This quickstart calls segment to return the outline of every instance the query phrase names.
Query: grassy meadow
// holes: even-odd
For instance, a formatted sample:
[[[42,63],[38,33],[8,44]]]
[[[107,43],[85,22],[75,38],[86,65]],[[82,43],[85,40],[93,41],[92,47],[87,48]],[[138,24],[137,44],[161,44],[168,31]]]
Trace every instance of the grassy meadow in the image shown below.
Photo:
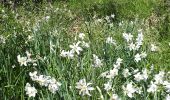
[[[0,4],[0,100],[99,100],[170,100],[170,2],[167,0],[57,0],[50,3],[42,0],[42,2],[36,3],[30,0],[26,1],[20,1],[14,9],[14,2],[9,0],[6,4]]]

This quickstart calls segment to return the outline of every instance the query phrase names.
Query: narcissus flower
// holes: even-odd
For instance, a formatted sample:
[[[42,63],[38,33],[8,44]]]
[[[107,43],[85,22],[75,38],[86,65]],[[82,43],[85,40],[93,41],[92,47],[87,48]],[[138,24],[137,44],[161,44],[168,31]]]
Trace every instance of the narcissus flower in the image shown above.
[[[166,91],[170,93],[170,82],[166,81],[165,80],[163,84],[166,90]]]
[[[128,42],[132,40],[133,36],[131,33],[123,33],[123,35],[124,39]]]
[[[111,82],[110,81],[104,84],[104,90],[108,91],[111,90],[112,86]]]
[[[136,77],[134,79],[139,82],[139,81],[143,80],[143,75],[139,72],[133,76]]]
[[[138,52],[135,56],[135,61],[138,62],[141,60],[141,56]]]
[[[94,62],[93,66],[96,67],[101,67],[103,65],[102,60],[100,60],[98,56],[94,54],[93,55],[93,62]]]
[[[130,75],[132,74],[129,72],[129,69],[124,69],[123,71],[123,75],[125,78],[129,76]]]
[[[84,50],[80,47],[79,46],[80,42],[75,43],[77,44],[73,43],[73,45],[70,45],[70,49],[71,48],[73,52],[76,52],[79,56],[80,52],[80,51]]]
[[[54,78],[52,78],[49,83],[48,87],[49,91],[55,94],[56,92],[57,90],[58,92],[60,85],[61,87],[61,83],[56,81]]]
[[[110,100],[121,100],[118,96],[117,94],[112,94],[110,98]]]
[[[169,93],[166,97],[166,100],[170,100],[170,96]]]
[[[34,86],[33,88],[28,82],[25,87],[26,94],[30,97],[35,97],[37,92],[37,91]]]
[[[112,39],[114,38],[110,37],[109,37],[106,39],[106,43],[116,45],[116,41]]]
[[[131,98],[133,97],[133,95],[137,90],[132,84],[132,82],[130,82],[130,83],[126,85],[126,87],[123,86],[124,94]]]
[[[155,75],[154,80],[155,80],[155,84],[163,84],[164,80],[165,71],[164,73],[164,71],[160,71],[159,73]]]
[[[27,66],[27,57],[22,57],[19,55],[18,54],[17,59],[20,64],[20,66],[24,66],[22,65]]]
[[[79,38],[83,40],[84,39],[85,35],[84,33],[79,33]]]
[[[147,90],[147,92],[149,92],[153,93],[157,91],[158,87],[155,83],[151,81],[151,84]]]
[[[108,76],[107,74],[106,78],[114,78],[117,74],[118,76],[118,69],[117,68],[113,68],[113,69],[109,71]]]
[[[86,83],[86,80],[84,79],[80,79],[82,80],[78,80],[80,81],[76,83],[76,88],[79,89],[79,94],[83,96],[86,95],[91,96],[89,92],[89,91],[94,90],[94,88],[89,86],[93,83]]]
[[[151,44],[151,51],[157,51],[158,47],[153,44]]]

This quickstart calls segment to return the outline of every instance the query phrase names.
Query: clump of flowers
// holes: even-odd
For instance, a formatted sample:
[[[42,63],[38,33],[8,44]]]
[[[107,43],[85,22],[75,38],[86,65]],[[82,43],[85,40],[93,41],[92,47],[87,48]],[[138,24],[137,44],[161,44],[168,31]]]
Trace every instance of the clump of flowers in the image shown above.
[[[35,60],[31,58],[31,55],[27,50],[26,53],[27,56],[21,57],[21,55],[18,55],[17,57],[18,63],[19,61],[20,66],[24,66],[22,65],[27,66],[28,64],[29,63],[33,63],[31,64],[36,65],[36,60]]]
[[[138,31],[138,35],[134,44],[133,39],[134,36],[130,33],[123,33],[123,37],[126,41],[128,43],[128,47],[130,51],[135,50],[133,51],[137,50],[142,46],[143,42],[143,34],[141,29],[139,30]]]
[[[32,81],[34,81],[38,83],[39,83],[39,85],[43,86],[48,87],[49,91],[50,91],[55,94],[56,92],[57,90],[58,92],[60,85],[61,87],[61,83],[56,81],[57,80],[53,77],[44,75],[37,75],[37,71],[33,71],[35,72],[30,72],[29,75],[31,77]]]
[[[72,44],[73,45],[69,45],[69,46],[71,50],[67,51],[63,50],[61,50],[60,56],[63,57],[67,57],[71,59],[75,56],[75,54],[79,55],[81,51],[82,53],[84,47],[85,48],[89,48],[89,44],[88,43],[84,41],[85,35],[84,33],[80,33],[78,37],[80,38],[80,41],[77,42]]]
[[[116,64],[113,64],[113,69],[112,69],[101,74],[102,77],[105,77],[110,79],[116,77],[114,76],[118,75],[118,72],[120,68],[121,62],[122,64],[123,59],[119,58],[116,60]]]

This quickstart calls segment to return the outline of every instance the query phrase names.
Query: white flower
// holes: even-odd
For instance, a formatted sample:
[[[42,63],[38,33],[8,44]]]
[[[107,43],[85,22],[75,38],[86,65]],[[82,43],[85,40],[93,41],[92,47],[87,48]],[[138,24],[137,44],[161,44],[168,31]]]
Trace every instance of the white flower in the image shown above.
[[[116,45],[116,41],[111,38],[113,37],[109,37],[106,39],[106,43]]]
[[[138,87],[136,92],[139,94],[143,93],[142,92],[142,87]]]
[[[111,82],[110,81],[105,84],[104,85],[104,90],[108,91],[111,90],[112,86]]]
[[[79,38],[83,40],[84,39],[85,35],[84,33],[79,33]]]
[[[0,43],[1,43],[5,44],[6,42],[6,38],[5,40],[4,36],[0,35]]]
[[[136,48],[139,49],[142,44],[143,40],[143,35],[142,30],[138,30],[139,32],[136,40],[136,44],[137,44]]]
[[[37,66],[37,63],[33,63],[33,66]]]
[[[122,26],[124,22],[122,21],[123,22],[119,22],[119,26]]]
[[[163,84],[163,83],[164,79],[163,81],[165,72],[164,71],[160,71],[158,75],[157,73],[154,78],[155,82],[155,84]]]
[[[67,52],[67,56],[70,60],[71,59],[74,57],[74,51],[71,50]]]
[[[170,82],[166,81],[165,80],[163,84],[167,91],[168,92],[170,93]]]
[[[150,68],[151,71],[155,70],[154,69],[154,64],[152,64]]]
[[[45,19],[47,22],[50,18],[50,16],[45,16],[44,20]]]
[[[42,86],[48,86],[49,82],[51,78],[50,76],[40,75],[38,76],[37,77],[35,80],[37,82]]]
[[[110,98],[110,100],[121,100],[118,96],[117,94],[112,94]]]
[[[143,79],[146,81],[148,79],[148,75],[147,70],[146,68],[142,70],[143,75],[142,73],[143,76]]]
[[[34,37],[33,35],[28,35],[28,41],[32,41]]]
[[[166,100],[170,100],[170,96],[169,93],[166,97]]]
[[[33,81],[37,82],[38,83],[42,86],[48,87],[49,91],[52,91],[50,92],[55,93],[58,89],[59,91],[59,87],[61,86],[61,83],[56,81],[56,79],[50,76],[41,75],[37,75],[37,71],[33,71],[35,72],[30,72],[29,75]]]
[[[113,14],[110,16],[113,18],[116,16]]]
[[[35,72],[29,72],[29,75],[34,82],[36,80],[38,76],[37,75],[37,71],[33,71]]]
[[[128,47],[130,51],[135,50],[136,50],[136,47],[134,43],[132,43],[134,42],[130,43]]]
[[[135,61],[138,62],[141,60],[141,56],[138,52],[135,56]]]
[[[116,64],[113,64],[113,67],[117,69],[120,69],[120,65]]]
[[[133,97],[133,94],[138,90],[135,88],[134,87],[132,84],[132,82],[130,82],[130,83],[126,85],[126,87],[123,86],[124,94],[131,98]]]
[[[123,33],[124,40],[125,38],[127,42],[131,41],[133,37],[134,36],[130,33]]]
[[[130,74],[131,76],[131,74],[127,68],[125,69],[123,69],[123,75],[125,78],[129,76]]]
[[[1,9],[2,13],[6,12],[2,9],[2,11]]]
[[[133,72],[133,74],[137,73],[139,70],[140,69],[135,69]]]
[[[123,59],[119,58],[116,60],[116,64],[119,65],[122,63]]]
[[[90,85],[93,83],[86,83],[86,80],[84,79],[80,79],[82,80],[78,80],[80,81],[76,83],[76,88],[80,90],[79,93],[79,94],[84,96],[85,95],[91,96],[89,92],[89,91],[94,90],[94,88],[89,86]]]
[[[143,52],[140,54],[141,58],[146,58],[147,55],[146,52]]]
[[[61,57],[69,57],[67,58],[72,59],[74,56],[74,51],[72,50],[68,51],[62,50],[60,54]]]
[[[12,68],[15,68],[17,66],[13,65],[12,64]]]
[[[109,71],[108,76],[107,74],[106,78],[114,78],[117,74],[118,76],[118,70],[119,69],[115,68],[114,69]]]
[[[153,44],[151,44],[151,51],[157,51],[158,47]]]
[[[18,54],[17,59],[20,64],[20,66],[25,65],[23,66],[27,66],[27,57],[22,57],[19,55]]]
[[[139,72],[133,76],[136,77],[134,79],[139,82],[139,81],[144,80],[146,81],[148,77],[147,71],[146,67],[143,71],[142,69],[142,74]]]
[[[31,52],[30,54],[27,50],[26,52],[27,58],[30,58],[31,56]]]
[[[139,72],[133,76],[136,77],[134,79],[139,82],[139,81],[143,80],[143,75]]]
[[[32,86],[28,83],[27,82],[25,88],[26,94],[30,97],[35,97],[37,92],[38,91],[34,88],[36,87],[30,87]]]
[[[107,22],[110,22],[110,20],[109,16],[106,16],[105,18]]]
[[[92,66],[97,67],[101,67],[103,65],[102,60],[99,59],[98,56],[97,57],[94,53],[93,55],[94,65]]]
[[[31,52],[30,54],[27,50],[26,52],[27,58],[27,62],[34,62],[36,61],[32,59],[31,56]]]
[[[156,92],[158,87],[156,86],[158,85],[154,84],[151,80],[151,84],[147,90],[147,92],[151,92],[152,93]]]
[[[82,48],[78,46],[80,45],[79,44],[80,42],[75,43],[77,44],[73,43],[73,45],[70,45],[70,47],[72,50],[70,51],[73,51],[77,53],[79,56],[80,52],[81,50],[82,52]]]
[[[55,94],[56,92],[57,90],[58,92],[60,85],[61,87],[61,83],[60,82],[56,82],[54,83],[50,83],[48,86],[49,91]]]

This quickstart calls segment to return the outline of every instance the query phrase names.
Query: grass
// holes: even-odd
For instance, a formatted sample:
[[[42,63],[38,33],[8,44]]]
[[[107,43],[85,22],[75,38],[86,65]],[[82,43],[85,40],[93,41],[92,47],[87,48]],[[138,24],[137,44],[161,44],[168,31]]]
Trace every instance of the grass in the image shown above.
[[[101,0],[90,1],[92,0],[83,1],[71,0],[67,2],[55,2],[51,8],[48,4],[42,4],[42,6],[36,6],[32,3],[27,3],[30,5],[24,6],[20,6],[14,11],[1,5],[0,10],[0,54],[0,99],[4,100],[19,99],[23,100],[27,99],[34,100],[49,100],[55,99],[68,100],[81,99],[85,100],[89,99],[96,100],[97,98],[107,100],[114,94],[116,94],[124,100],[129,99],[154,100],[152,99],[160,100],[164,99],[168,94],[163,84],[157,84],[158,90],[153,93],[146,92],[152,81],[157,81],[153,78],[161,71],[165,71],[163,81],[169,81],[170,50],[169,41],[169,36],[165,34],[167,38],[162,38],[162,33],[168,32],[162,25],[164,18],[162,17],[168,13],[166,11],[158,16],[154,15],[152,18],[152,13],[158,13],[157,7],[161,5],[162,2],[158,0],[148,0],[144,1],[140,0],[132,1],[134,0],[120,0],[116,1],[108,0],[109,1]],[[62,84],[56,92],[55,94],[51,93],[47,86],[41,86],[39,82],[31,79],[28,73],[37,71],[39,75],[45,75],[53,77]],[[123,32],[132,33],[134,41],[138,34],[139,29],[143,29],[144,41],[142,46],[139,50],[129,51],[128,44],[125,40],[122,35]],[[78,54],[74,53],[74,58],[72,59],[60,56],[62,50],[70,50],[69,46],[79,41],[83,41],[90,44],[88,49],[81,44],[78,45],[83,49],[78,56]],[[85,77],[87,83],[91,82],[95,90],[89,92],[92,96],[85,96],[79,95],[79,90],[75,87],[77,82]],[[113,65],[119,57],[123,60],[117,75],[115,75],[113,79],[104,78],[100,77],[103,72],[114,69]],[[142,94],[135,92],[132,98],[125,94],[122,86],[125,86],[131,82],[135,88],[142,87]],[[147,68],[147,72],[149,76],[147,80],[136,81],[134,77],[134,70],[139,68],[139,72],[143,74],[143,68]],[[17,58],[18,54],[22,57],[27,57],[26,51],[31,52],[31,58],[36,60],[35,64],[29,61],[27,66],[21,65]],[[25,89],[26,83],[29,83],[37,89],[37,93],[34,98],[27,95]],[[135,55],[143,51],[147,52],[147,58],[143,59],[139,62],[134,61]],[[98,56],[97,62],[101,60],[103,65],[98,68],[94,68],[95,60],[93,54]],[[111,36],[116,42],[116,46],[112,44],[107,44],[106,39]],[[159,50],[153,53],[150,49],[150,45],[152,43],[158,46]],[[111,82],[112,89],[108,91],[104,90],[104,86],[107,82]],[[130,71],[131,75],[125,78],[122,71],[127,68]],[[110,22],[106,21],[106,16],[110,16],[111,14],[115,14],[115,18],[110,18]],[[83,40],[79,38],[79,33],[85,33],[85,37]],[[102,22],[98,22],[98,19],[102,19]],[[165,27],[169,27],[167,22]],[[150,68],[154,64],[154,69]],[[33,37],[29,39],[30,35]],[[158,19],[158,22],[154,21]],[[121,21],[123,25],[120,25]]]

